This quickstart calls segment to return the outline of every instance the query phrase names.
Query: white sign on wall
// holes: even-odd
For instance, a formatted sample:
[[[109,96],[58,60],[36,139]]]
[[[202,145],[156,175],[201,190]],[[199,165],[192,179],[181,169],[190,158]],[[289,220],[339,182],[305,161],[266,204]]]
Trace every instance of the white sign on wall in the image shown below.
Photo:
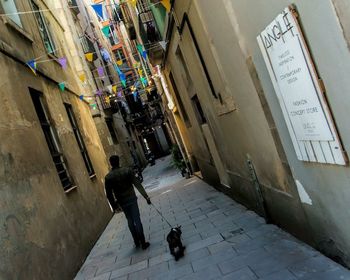
[[[267,66],[291,136],[299,159],[307,161],[342,164],[346,163],[332,118],[329,111],[318,81],[318,77],[313,65],[308,49],[306,45],[298,23],[293,13],[292,8],[288,7],[262,32],[258,38],[259,45],[264,57],[265,62]]]

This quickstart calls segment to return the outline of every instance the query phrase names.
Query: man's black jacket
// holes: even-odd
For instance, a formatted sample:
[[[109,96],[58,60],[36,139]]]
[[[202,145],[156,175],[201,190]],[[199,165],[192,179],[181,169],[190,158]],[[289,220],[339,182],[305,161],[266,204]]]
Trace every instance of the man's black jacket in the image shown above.
[[[107,198],[109,202],[114,210],[118,207],[118,203],[122,206],[131,203],[137,199],[133,186],[135,186],[144,198],[148,200],[148,196],[142,185],[139,180],[135,176],[133,170],[130,168],[122,167],[124,168],[114,168],[106,175],[105,180],[105,187]]]

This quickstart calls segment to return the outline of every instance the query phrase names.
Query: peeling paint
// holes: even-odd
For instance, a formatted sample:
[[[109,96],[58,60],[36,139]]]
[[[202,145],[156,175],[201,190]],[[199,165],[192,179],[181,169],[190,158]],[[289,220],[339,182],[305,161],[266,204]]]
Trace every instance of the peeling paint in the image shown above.
[[[312,200],[308,194],[299,180],[295,180],[297,187],[299,195],[301,202],[305,204],[312,205]]]

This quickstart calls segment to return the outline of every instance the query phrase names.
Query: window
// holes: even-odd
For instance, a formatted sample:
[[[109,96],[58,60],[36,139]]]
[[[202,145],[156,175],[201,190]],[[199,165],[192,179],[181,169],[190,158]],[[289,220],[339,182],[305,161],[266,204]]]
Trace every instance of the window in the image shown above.
[[[23,27],[19,14],[17,14],[18,12],[15,2],[15,0],[0,0],[4,11],[4,13],[8,14],[8,18],[10,18],[13,22],[17,24],[18,26]]]
[[[126,58],[124,53],[123,48],[118,48],[118,49],[114,51],[114,54],[117,61],[120,60],[122,60],[123,64],[122,67],[127,66],[127,63]]]
[[[89,38],[87,35],[81,35],[79,39],[80,39],[80,42],[83,49],[83,52],[86,53],[92,52],[93,53],[95,52],[95,48],[93,43]]]
[[[113,142],[113,144],[117,145],[118,143],[119,145],[119,142],[114,128],[113,121],[114,120],[110,119],[106,118],[105,120],[109,131]]]
[[[69,189],[73,186],[73,182],[69,174],[65,160],[61,151],[59,142],[56,131],[50,122],[48,112],[43,102],[42,93],[30,88],[30,92],[33,103],[43,132],[50,152],[57,171],[59,177],[63,187],[65,191]]]
[[[189,70],[186,63],[181,50],[179,46],[176,51],[177,58],[178,58],[180,62],[179,64],[182,69],[182,76],[185,83],[186,88],[188,88],[192,85],[192,81]]]
[[[65,104],[66,109],[71,125],[73,129],[74,133],[76,139],[81,153],[86,167],[89,175],[90,176],[94,175],[95,173],[89,156],[83,139],[78,126],[76,120],[74,113],[70,104]]]
[[[40,33],[41,36],[44,43],[44,45],[48,53],[51,54],[56,55],[56,48],[47,24],[43,15],[40,11],[38,6],[32,1],[31,2],[35,16],[36,17]]]
[[[175,97],[177,101],[179,108],[179,109],[182,114],[184,122],[187,127],[191,127],[191,124],[186,111],[185,110],[183,103],[181,98],[175,81],[173,77],[172,72],[170,72],[169,76],[171,84],[175,94]]]
[[[194,95],[192,99],[192,103],[195,110],[196,115],[199,123],[202,124],[208,123],[207,122],[204,112],[197,95]]]
[[[110,33],[109,40],[111,45],[113,46],[119,44],[119,42],[120,42],[116,31],[113,25],[110,25]]]

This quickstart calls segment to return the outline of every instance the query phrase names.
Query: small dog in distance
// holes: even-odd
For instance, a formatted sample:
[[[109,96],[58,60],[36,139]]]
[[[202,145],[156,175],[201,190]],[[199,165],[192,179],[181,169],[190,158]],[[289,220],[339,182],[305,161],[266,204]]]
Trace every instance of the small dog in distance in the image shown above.
[[[181,226],[175,228],[174,229],[173,227],[167,236],[167,241],[169,245],[170,253],[174,256],[176,261],[180,260],[178,259],[184,256],[184,252],[185,248],[182,243],[181,238],[182,231],[181,230]]]

